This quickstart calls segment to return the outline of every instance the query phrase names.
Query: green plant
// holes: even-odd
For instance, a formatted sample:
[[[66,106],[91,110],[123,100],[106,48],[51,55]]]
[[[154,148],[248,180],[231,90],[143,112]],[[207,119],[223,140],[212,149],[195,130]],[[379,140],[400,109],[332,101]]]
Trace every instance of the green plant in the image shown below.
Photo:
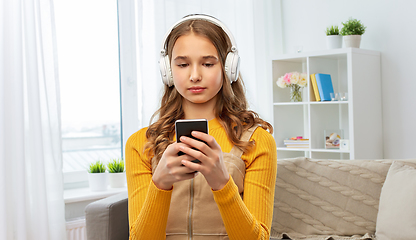
[[[119,173],[124,172],[124,161],[121,159],[113,159],[112,161],[107,164],[108,171],[111,173]]]
[[[342,21],[343,27],[341,30],[341,35],[345,36],[346,35],[361,35],[365,33],[366,28],[361,22],[361,21],[356,19],[350,18],[349,20],[344,23]]]
[[[327,36],[332,35],[339,35],[339,30],[338,26],[334,25],[333,25],[329,27],[327,27],[326,32],[326,34]]]
[[[91,163],[89,166],[88,172],[91,173],[104,173],[106,169],[105,165],[100,161],[98,159],[98,161]]]

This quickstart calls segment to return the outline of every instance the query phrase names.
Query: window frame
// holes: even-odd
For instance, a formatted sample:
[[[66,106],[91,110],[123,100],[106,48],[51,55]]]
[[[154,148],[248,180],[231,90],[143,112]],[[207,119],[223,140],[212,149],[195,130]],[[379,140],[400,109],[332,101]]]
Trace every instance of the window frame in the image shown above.
[[[117,0],[118,41],[119,67],[120,110],[120,129],[122,153],[123,159],[125,155],[125,145],[129,137],[140,128],[141,124],[139,120],[139,112],[141,108],[141,98],[137,97],[141,91],[137,88],[141,86],[138,83],[137,68],[138,54],[136,50],[136,44],[137,38],[136,33],[136,6],[135,1],[125,1]],[[78,188],[83,188],[88,187],[88,173],[84,170],[79,171],[65,172],[63,173],[64,185],[64,190]]]

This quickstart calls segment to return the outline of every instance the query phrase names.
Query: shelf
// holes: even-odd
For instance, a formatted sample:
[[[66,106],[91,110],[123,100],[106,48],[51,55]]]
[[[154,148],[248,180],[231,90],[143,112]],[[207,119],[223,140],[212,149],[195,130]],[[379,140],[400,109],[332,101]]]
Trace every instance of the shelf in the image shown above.
[[[274,106],[283,106],[298,105],[304,105],[309,103],[307,102],[276,102],[278,103],[273,103]]]
[[[302,156],[323,159],[380,159],[383,155],[382,137],[381,84],[380,52],[356,48],[342,48],[336,49],[280,55],[272,59],[272,84],[271,89],[272,93],[274,138],[275,138],[279,159]],[[315,101],[314,92],[310,83],[310,75],[316,73],[323,73],[331,75],[332,84],[335,93],[347,93],[347,101]],[[295,71],[308,74],[308,86],[302,89],[303,102],[290,102],[290,89],[277,87],[276,80],[286,73]],[[345,151],[338,149],[325,149],[325,134],[327,130],[342,131],[341,139],[349,139],[349,150]],[[294,136],[302,136],[309,139],[309,148],[286,148],[283,141]],[[377,141],[369,140],[368,136]]]
[[[309,104],[314,105],[321,105],[329,104],[327,105],[336,104],[347,104],[350,102],[348,101],[322,101],[324,102],[318,101],[312,101],[310,102],[276,102],[272,104],[275,106],[282,106],[299,105],[305,105]]]
[[[348,101],[328,101],[320,102],[314,101],[309,103],[313,105],[330,104],[328,105],[333,104],[347,104],[350,102]]]
[[[110,186],[107,190],[103,191],[91,191],[90,188],[82,188],[66,190],[64,192],[64,200],[65,204],[79,202],[92,200],[96,200],[111,196],[120,193],[125,192],[127,191],[127,187],[119,188],[110,188]]]
[[[331,59],[346,59],[347,55],[352,53],[368,55],[380,56],[380,52],[369,50],[358,48],[341,48],[339,49],[324,50],[316,51],[309,51],[298,53],[279,55],[272,58],[272,60],[283,60],[290,61],[301,62],[303,58],[310,57],[323,57]]]
[[[337,149],[311,149],[311,152],[325,152],[340,153],[350,153],[350,151]]]
[[[277,151],[304,151],[317,152],[321,152],[338,153],[350,153],[350,151],[337,149],[320,149],[302,148],[293,148],[279,147],[278,146]]]
[[[310,149],[308,148],[289,148],[283,147],[279,147],[278,146],[277,151],[310,151]]]

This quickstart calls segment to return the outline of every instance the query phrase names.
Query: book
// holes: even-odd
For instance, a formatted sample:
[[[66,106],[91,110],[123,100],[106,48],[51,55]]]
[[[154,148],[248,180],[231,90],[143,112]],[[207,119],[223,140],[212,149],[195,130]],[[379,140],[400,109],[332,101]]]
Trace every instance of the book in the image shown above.
[[[296,145],[305,144],[309,144],[309,141],[284,141],[285,146],[286,145],[289,144]]]
[[[286,148],[309,148],[309,144],[305,145],[287,145]]]
[[[311,99],[311,101],[317,100],[315,101],[321,101],[321,100],[318,89],[316,79],[315,74],[311,74],[310,78],[311,84],[313,90],[314,96],[315,99]]]
[[[309,144],[309,139],[307,140],[284,140],[283,143],[286,144]]]
[[[316,73],[315,76],[318,89],[321,100],[322,101],[331,101],[330,93],[334,93],[331,77],[329,74]]]

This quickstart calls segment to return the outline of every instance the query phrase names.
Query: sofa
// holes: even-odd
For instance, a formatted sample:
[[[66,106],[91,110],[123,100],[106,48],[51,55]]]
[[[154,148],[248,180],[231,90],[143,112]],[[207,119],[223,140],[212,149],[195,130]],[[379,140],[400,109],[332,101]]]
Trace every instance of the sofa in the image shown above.
[[[416,239],[416,159],[400,160],[383,159],[377,160],[339,160],[301,158],[279,159],[276,181],[274,208],[270,239],[301,239],[328,240],[332,239],[361,240]],[[115,196],[92,203],[86,207],[87,232],[88,240],[128,239],[127,202],[127,194]],[[118,215],[118,219],[112,217],[110,205],[122,209],[124,216]]]

